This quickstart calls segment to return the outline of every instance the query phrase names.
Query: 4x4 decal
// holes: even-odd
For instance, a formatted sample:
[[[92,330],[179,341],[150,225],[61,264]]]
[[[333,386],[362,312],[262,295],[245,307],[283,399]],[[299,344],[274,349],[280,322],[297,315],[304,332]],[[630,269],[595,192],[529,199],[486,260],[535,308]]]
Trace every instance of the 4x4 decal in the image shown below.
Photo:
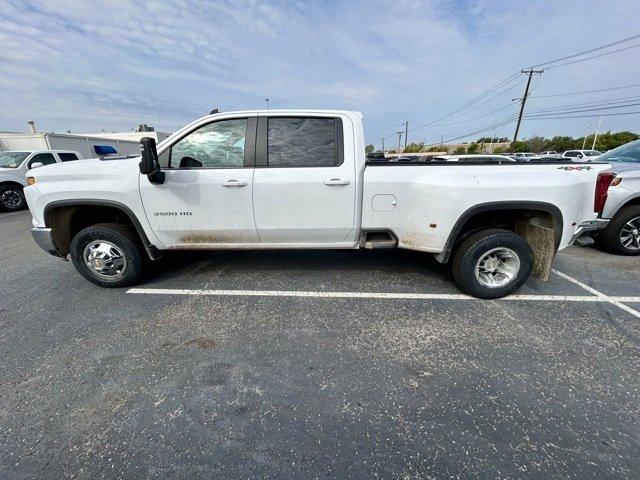
[[[579,166],[562,166],[557,168],[560,169],[567,171],[578,170],[578,171],[585,170],[590,170],[593,168],[590,166],[581,165]]]

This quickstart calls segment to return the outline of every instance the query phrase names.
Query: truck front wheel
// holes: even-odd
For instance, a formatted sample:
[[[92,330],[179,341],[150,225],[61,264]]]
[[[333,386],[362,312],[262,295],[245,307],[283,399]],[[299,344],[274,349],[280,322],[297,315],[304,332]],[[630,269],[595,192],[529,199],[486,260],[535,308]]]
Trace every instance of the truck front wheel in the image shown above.
[[[0,210],[11,211],[15,211],[20,210],[26,207],[26,201],[21,187],[10,185],[0,185]]]
[[[533,264],[533,253],[529,244],[520,236],[510,231],[498,229],[488,229],[473,234],[462,243],[456,251],[451,265],[453,277],[459,288],[464,292],[475,297],[489,299],[501,298],[520,288],[530,275]]]
[[[86,227],[75,235],[70,246],[70,256],[77,271],[86,279],[100,286],[109,288],[135,285],[141,275],[143,263],[139,239],[131,227],[117,224],[104,223]]]

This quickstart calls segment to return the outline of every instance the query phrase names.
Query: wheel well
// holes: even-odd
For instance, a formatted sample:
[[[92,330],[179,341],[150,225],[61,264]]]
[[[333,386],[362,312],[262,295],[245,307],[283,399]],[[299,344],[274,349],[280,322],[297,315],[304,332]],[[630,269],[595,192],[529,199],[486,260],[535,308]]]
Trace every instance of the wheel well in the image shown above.
[[[7,186],[17,187],[21,189],[21,191],[25,187],[21,184],[17,182],[9,181],[3,181],[5,182],[0,182],[0,187]]]
[[[504,209],[494,210],[479,212],[470,216],[460,229],[453,243],[453,250],[462,242],[472,234],[480,230],[491,228],[499,228],[515,232],[521,234],[522,230],[522,224],[536,224],[540,226],[553,229],[558,245],[560,240],[559,236],[562,231],[562,225],[557,225],[553,215],[546,211],[531,209],[522,210]]]
[[[627,202],[618,209],[618,212],[624,208],[629,206],[636,205],[640,205],[640,196],[632,199]]]
[[[114,206],[92,205],[66,205],[49,208],[45,211],[45,224],[51,227],[54,241],[60,255],[65,256],[69,253],[70,243],[74,236],[82,229],[93,224],[102,223],[112,223],[131,226],[135,226],[133,221],[126,212]]]
[[[516,204],[503,206],[481,205],[469,212],[465,213],[454,227],[442,253],[436,256],[437,260],[443,262],[448,261],[450,254],[468,237],[478,231],[491,228],[500,228],[519,234],[528,242],[534,252],[534,275],[543,279],[547,279],[551,271],[551,263],[561,241],[563,226],[562,215],[557,207],[550,205],[541,205],[525,203],[521,205]]]

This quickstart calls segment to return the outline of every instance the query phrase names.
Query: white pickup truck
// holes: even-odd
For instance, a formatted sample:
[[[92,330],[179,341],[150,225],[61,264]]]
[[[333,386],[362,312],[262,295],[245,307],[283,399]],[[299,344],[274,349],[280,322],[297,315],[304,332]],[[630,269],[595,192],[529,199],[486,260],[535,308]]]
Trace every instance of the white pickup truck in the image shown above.
[[[498,298],[520,288],[532,271],[539,277],[548,278],[554,254],[587,232],[602,227],[607,222],[598,219],[612,175],[607,164],[511,163],[456,163],[441,161],[408,163],[366,162],[362,115],[354,111],[270,110],[233,112],[205,116],[178,131],[156,146],[153,139],[141,139],[142,157],[122,159],[99,159],[68,163],[30,171],[25,195],[33,217],[33,238],[46,251],[66,259],[69,254],[77,270],[88,280],[104,287],[130,286],[137,283],[147,260],[156,259],[168,250],[259,249],[324,249],[403,248],[433,254],[439,262],[451,264],[453,278],[462,291],[481,298]]]

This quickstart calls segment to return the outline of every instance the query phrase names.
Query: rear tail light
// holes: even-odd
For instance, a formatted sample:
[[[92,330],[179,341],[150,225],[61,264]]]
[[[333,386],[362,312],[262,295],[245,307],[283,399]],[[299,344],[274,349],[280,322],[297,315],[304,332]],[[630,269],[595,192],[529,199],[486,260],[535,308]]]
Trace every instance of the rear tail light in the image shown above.
[[[607,197],[607,193],[609,186],[613,180],[615,176],[612,172],[605,172],[603,173],[599,173],[597,179],[595,191],[594,206],[594,213],[602,213]]]

